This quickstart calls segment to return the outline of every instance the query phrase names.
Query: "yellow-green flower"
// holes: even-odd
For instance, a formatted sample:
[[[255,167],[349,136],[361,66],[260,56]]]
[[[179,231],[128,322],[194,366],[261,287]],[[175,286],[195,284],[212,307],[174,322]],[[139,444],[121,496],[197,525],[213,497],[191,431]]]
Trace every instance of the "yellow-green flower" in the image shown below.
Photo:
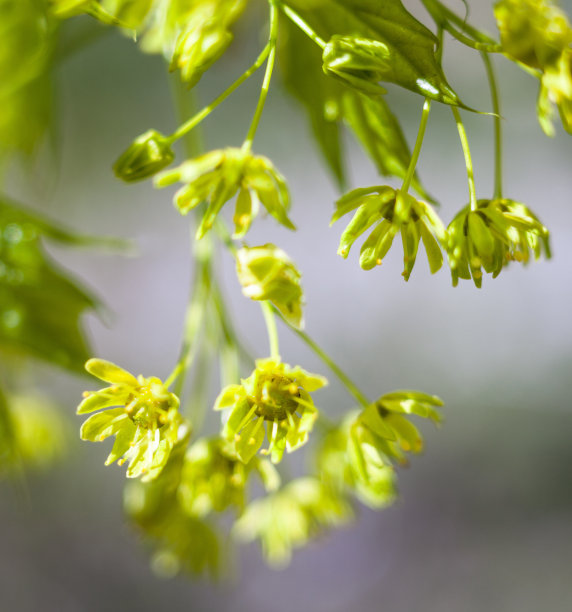
[[[84,392],[84,399],[78,407],[77,414],[83,414],[101,411],[89,417],[83,424],[80,433],[82,439],[97,442],[101,441],[110,436],[115,436],[115,443],[106,461],[106,466],[118,460],[119,465],[128,461],[127,477],[132,478],[142,476],[144,481],[152,480],[160,474],[177,442],[187,435],[189,426],[179,413],[179,399],[167,389],[160,379],[154,377],[146,378],[142,376],[136,377],[113,363],[99,359],[90,359],[85,366],[88,372],[111,385],[99,391]]]
[[[327,384],[326,379],[318,375],[311,374],[299,367],[292,368],[276,359],[257,360],[255,369],[249,378],[241,380],[241,385],[228,385],[219,395],[214,405],[215,410],[232,409],[224,426],[223,435],[230,441],[234,441],[235,449],[238,456],[244,463],[248,463],[262,446],[265,436],[265,426],[269,447],[262,453],[270,454],[272,463],[278,463],[282,458],[284,451],[293,452],[305,443],[318,415],[317,410],[309,393],[318,389]]]
[[[563,126],[567,132],[572,133],[572,48],[566,48],[554,64],[547,66],[541,78],[541,83],[537,105],[537,113],[542,129],[549,135],[554,135],[554,130],[552,123],[555,105],[558,110]]]
[[[281,481],[276,470],[268,460],[255,456],[248,464],[244,464],[238,457],[231,443],[220,438],[198,439],[187,451],[182,470],[178,492],[179,502],[188,515],[202,517],[213,511],[221,512],[232,506],[240,513],[245,507],[247,481],[251,472],[256,471],[261,478],[266,490],[271,491],[277,489]]]
[[[331,224],[346,214],[357,209],[352,219],[341,236],[338,252],[342,257],[347,258],[351,248],[356,239],[374,225],[374,228],[360,249],[360,266],[367,271],[382,263],[397,234],[401,233],[404,255],[403,279],[408,280],[415,263],[420,240],[424,243],[431,273],[434,273],[441,268],[443,261],[440,245],[446,245],[446,230],[440,219],[430,205],[416,199],[408,193],[386,186],[375,186],[355,189],[342,197],[336,204],[337,209],[332,218]]]
[[[197,239],[201,239],[211,227],[225,203],[230,200],[238,193],[234,214],[235,230],[234,238],[238,238],[245,235],[258,211],[260,203],[280,223],[291,230],[296,228],[287,216],[290,205],[289,193],[285,179],[274,167],[268,158],[254,155],[250,152],[239,148],[228,148],[212,151],[183,163],[178,167],[160,174],[155,180],[155,185],[159,187],[170,185],[178,181],[186,184],[175,194],[174,203],[181,213],[185,214],[203,202],[209,203],[197,232]]]
[[[322,533],[324,529],[345,524],[353,517],[352,508],[344,498],[326,487],[316,478],[306,477],[294,480],[281,490],[251,503],[234,525],[233,534],[239,539],[246,541],[260,540],[263,554],[267,561],[274,566],[286,566],[290,560],[293,549],[304,546],[311,539]]]
[[[543,70],[546,66],[555,62],[565,48],[569,46],[572,41],[572,31],[565,13],[551,0],[502,0],[495,4],[494,11],[504,52],[510,57],[530,68]]]
[[[522,203],[506,199],[478,200],[476,211],[472,211],[469,205],[461,210],[451,222],[448,228],[448,253],[454,287],[458,284],[458,279],[472,279],[477,287],[482,286],[482,269],[496,277],[510,261],[514,260],[527,264],[531,254],[538,260],[544,250],[546,257],[550,258],[549,233],[532,211]]]
[[[552,0],[502,0],[495,5],[495,13],[505,54],[510,58],[520,63],[522,67],[540,79],[540,89],[537,104],[537,115],[542,128],[547,135],[551,136],[555,133],[552,122],[554,105],[558,108],[563,125],[568,132],[572,133],[572,29],[565,13]]]
[[[389,506],[396,498],[396,477],[393,463],[406,463],[406,452],[419,453],[424,442],[418,430],[405,416],[413,414],[439,422],[440,416],[435,407],[443,404],[438,397],[415,391],[398,391],[384,395],[362,411],[349,413],[342,423],[328,432],[322,442],[317,459],[318,467],[324,484],[342,493],[353,492],[362,503],[375,509]]]
[[[301,275],[294,263],[283,250],[272,244],[267,244],[262,246],[252,247],[244,247],[238,250],[236,257],[237,274],[244,295],[254,300],[269,300],[275,305],[289,323],[299,328],[303,326],[303,317],[302,306],[303,292],[300,283]]]
[[[180,32],[176,40],[174,51],[170,65],[170,70],[181,69],[181,79],[191,87],[197,83],[204,72],[217,60],[223,55],[233,38],[230,28],[245,8],[245,0],[195,0],[186,16]]]

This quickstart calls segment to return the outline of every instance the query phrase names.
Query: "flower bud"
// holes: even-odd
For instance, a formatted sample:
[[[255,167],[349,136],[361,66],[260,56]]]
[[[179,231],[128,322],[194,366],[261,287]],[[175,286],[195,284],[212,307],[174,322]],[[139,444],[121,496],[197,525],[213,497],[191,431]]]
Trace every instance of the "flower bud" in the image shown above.
[[[358,37],[334,35],[323,50],[323,69],[326,74],[333,76],[345,82],[356,89],[370,95],[379,95],[387,92],[378,84],[390,70],[389,58],[390,52],[387,45],[376,40]]]
[[[149,130],[135,139],[125,152],[117,160],[112,167],[116,176],[126,182],[133,182],[149,178],[173,162],[175,156],[172,150],[168,139],[155,130]]]
[[[300,284],[301,274],[285,252],[272,244],[267,244],[259,247],[242,247],[237,254],[237,273],[244,295],[254,300],[270,300],[283,315],[289,323],[299,328],[302,326],[302,301],[303,293]]]

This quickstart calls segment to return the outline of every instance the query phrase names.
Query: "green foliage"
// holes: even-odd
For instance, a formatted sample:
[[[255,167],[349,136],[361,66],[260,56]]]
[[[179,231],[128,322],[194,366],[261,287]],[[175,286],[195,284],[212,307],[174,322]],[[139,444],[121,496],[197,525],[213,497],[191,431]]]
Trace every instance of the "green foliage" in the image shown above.
[[[42,237],[67,245],[89,243],[89,239],[81,239],[60,229],[41,218],[18,207],[5,199],[0,199],[0,344],[2,348],[37,357],[73,371],[81,371],[83,363],[89,355],[89,347],[80,326],[79,319],[83,312],[96,307],[94,299],[54,265],[43,249],[41,242]]]

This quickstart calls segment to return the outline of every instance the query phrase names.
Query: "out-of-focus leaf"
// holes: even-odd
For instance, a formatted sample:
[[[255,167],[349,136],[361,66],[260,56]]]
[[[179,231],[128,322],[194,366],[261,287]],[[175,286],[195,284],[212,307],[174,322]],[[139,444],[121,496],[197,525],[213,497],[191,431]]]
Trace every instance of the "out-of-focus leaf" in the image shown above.
[[[48,14],[47,3],[42,0],[0,0],[0,81],[0,159],[6,155],[16,151],[30,156],[49,127],[52,107],[51,69],[56,33],[55,24]]]
[[[84,311],[95,308],[97,302],[65,274],[55,266],[42,247],[40,240],[43,236],[68,244],[74,242],[70,234],[21,209],[4,199],[0,199],[0,347],[26,353],[70,370],[80,371],[89,355],[88,345],[80,325],[79,318]]]
[[[411,157],[408,145],[400,125],[396,117],[392,112],[384,98],[380,96],[373,98],[352,90],[347,90],[343,95],[341,101],[342,115],[346,123],[353,131],[373,161],[380,174],[387,176],[395,176],[401,179],[405,178]],[[421,184],[417,176],[413,177],[412,184],[416,191],[424,198],[432,200]]]
[[[400,0],[322,0],[318,2],[309,3],[305,0],[289,0],[287,3],[300,14],[321,37],[327,41],[334,35],[358,36],[384,43],[388,48],[390,56],[390,68],[384,76],[384,81],[392,82],[426,97],[448,104],[464,106],[448,83],[435,53],[437,37],[406,10]]]
[[[281,55],[279,65],[282,70],[286,87],[305,107],[308,113],[313,132],[322,153],[330,169],[342,187],[345,177],[340,139],[340,129],[337,120],[339,116],[339,97],[344,88],[341,84],[326,76],[321,69],[321,57],[319,48],[296,26],[290,20],[284,19],[281,24],[279,41]]]

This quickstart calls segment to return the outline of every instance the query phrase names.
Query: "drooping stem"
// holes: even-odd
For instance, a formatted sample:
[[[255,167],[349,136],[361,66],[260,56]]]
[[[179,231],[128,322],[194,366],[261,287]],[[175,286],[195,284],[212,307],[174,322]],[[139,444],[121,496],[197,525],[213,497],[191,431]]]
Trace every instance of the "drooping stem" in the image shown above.
[[[273,306],[270,306],[273,310],[290,329],[303,340],[314,353],[330,368],[347,390],[359,404],[365,407],[369,406],[371,403],[367,397],[349,377],[319,345],[305,332],[289,323],[280,312],[280,311]]]
[[[481,54],[485,67],[490,89],[494,115],[495,156],[494,193],[494,197],[499,199],[502,198],[502,133],[500,100],[498,90],[497,80],[491,60],[486,52],[482,52]]]
[[[431,101],[429,98],[425,98],[421,119],[416,141],[407,172],[402,185],[401,191],[408,192],[410,186],[415,173],[416,168],[422,146],[427,123],[431,105]]]
[[[275,2],[282,12],[296,25],[314,42],[321,48],[324,49],[327,43],[311,28],[309,24],[300,17],[293,9],[279,1]]]
[[[257,106],[250,126],[247,135],[241,149],[248,151],[251,149],[253,140],[263,111],[268,93],[274,66],[276,53],[276,47],[278,32],[279,15],[275,0],[269,0],[270,6],[270,29],[268,45],[269,51],[265,73]]]
[[[172,143],[184,136],[204,119],[220,104],[237,89],[264,64],[270,53],[270,46],[268,43],[262,51],[256,60],[238,79],[208,105],[180,126],[173,134],[168,137],[168,141]]]
[[[181,395],[184,385],[185,376],[193,363],[200,344],[199,339],[202,330],[210,288],[212,245],[207,238],[195,242],[194,257],[196,268],[191,297],[186,310],[183,340],[183,344],[178,362],[164,384],[168,387],[176,382],[173,392],[177,395]]]
[[[269,301],[262,301],[260,303],[266,325],[270,349],[270,356],[274,359],[280,359],[279,348],[279,342],[274,309],[272,305]]]
[[[437,24],[447,30],[450,34],[461,42],[472,48],[489,52],[501,52],[503,46],[476,28],[470,25],[465,18],[461,18],[438,0],[422,0],[422,2]],[[463,35],[462,32],[468,35],[470,38]]]
[[[476,191],[474,179],[473,166],[467,136],[459,111],[455,106],[451,106],[452,111],[454,116],[459,134],[464,156],[467,171],[469,195],[470,199],[470,207],[472,211],[477,210],[477,204]]]

